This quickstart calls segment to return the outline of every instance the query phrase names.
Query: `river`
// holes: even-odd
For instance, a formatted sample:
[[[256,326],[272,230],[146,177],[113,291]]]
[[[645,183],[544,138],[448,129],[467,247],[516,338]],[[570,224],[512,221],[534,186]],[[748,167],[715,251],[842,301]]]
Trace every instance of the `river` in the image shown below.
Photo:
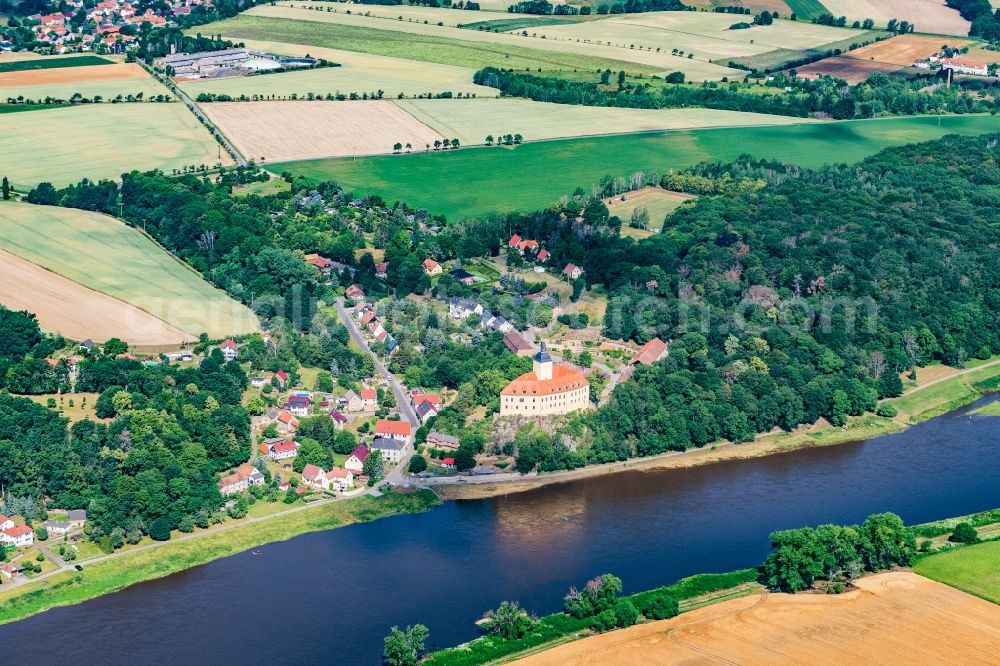
[[[5,663],[86,664],[378,664],[382,638],[392,624],[425,623],[430,629],[429,648],[450,645],[475,637],[474,620],[504,599],[515,599],[539,615],[556,610],[566,589],[604,571],[620,575],[628,592],[659,586],[694,573],[727,571],[759,564],[769,552],[768,533],[776,529],[818,524],[859,522],[872,512],[895,511],[911,524],[1000,507],[1000,418],[968,415],[970,406],[899,433],[867,441],[685,469],[625,473],[570,482],[506,497],[447,503],[437,510],[302,536],[231,557],[71,607],[58,609],[0,628],[0,644]]]

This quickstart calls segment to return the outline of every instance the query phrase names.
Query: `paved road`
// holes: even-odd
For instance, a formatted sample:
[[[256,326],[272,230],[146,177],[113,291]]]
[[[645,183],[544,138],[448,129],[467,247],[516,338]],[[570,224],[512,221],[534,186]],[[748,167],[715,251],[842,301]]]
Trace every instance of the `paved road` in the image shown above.
[[[410,403],[409,398],[403,386],[397,379],[385,366],[374,352],[370,348],[360,331],[354,319],[344,306],[342,301],[339,299],[334,303],[339,316],[355,342],[363,351],[371,356],[378,371],[390,386],[396,398],[401,415],[416,429],[421,425]]]

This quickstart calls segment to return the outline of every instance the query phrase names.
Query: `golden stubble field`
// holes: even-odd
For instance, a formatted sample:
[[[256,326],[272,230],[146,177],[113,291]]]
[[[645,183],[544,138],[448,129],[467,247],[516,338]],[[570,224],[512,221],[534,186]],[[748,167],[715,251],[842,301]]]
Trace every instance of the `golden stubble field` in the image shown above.
[[[768,594],[719,603],[667,620],[648,623],[566,644],[516,662],[525,666],[562,666],[590,664],[705,664],[728,663],[748,665],[787,663],[820,664],[906,664],[910,666],[949,664],[996,664],[1000,648],[1000,607],[908,571],[878,574],[857,581],[858,589],[840,595]]]
[[[249,103],[203,103],[202,108],[209,117],[246,157],[271,162],[327,157],[391,153],[396,142],[412,144],[414,151],[424,150],[426,145],[446,138],[388,100],[338,102],[316,101],[281,101]]]
[[[947,7],[944,0],[823,0],[823,4],[833,16],[846,16],[849,21],[872,18],[877,26],[885,26],[890,19],[907,20],[920,32],[963,36],[968,34],[970,23],[961,17],[958,11]]]

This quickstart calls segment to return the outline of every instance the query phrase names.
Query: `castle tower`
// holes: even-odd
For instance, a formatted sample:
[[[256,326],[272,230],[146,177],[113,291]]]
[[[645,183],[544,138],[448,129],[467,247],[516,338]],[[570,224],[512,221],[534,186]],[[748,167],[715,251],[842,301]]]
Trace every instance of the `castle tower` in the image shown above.
[[[546,345],[543,341],[540,346],[540,350],[533,358],[533,370],[537,380],[550,380],[553,376],[553,360],[546,350]]]

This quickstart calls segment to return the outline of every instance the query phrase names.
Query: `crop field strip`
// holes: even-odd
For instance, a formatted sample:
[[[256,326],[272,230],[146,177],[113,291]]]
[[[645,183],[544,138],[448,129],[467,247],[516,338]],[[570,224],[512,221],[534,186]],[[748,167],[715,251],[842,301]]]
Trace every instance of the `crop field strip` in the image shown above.
[[[309,93],[324,96],[328,94],[372,93],[382,90],[387,98],[396,98],[400,93],[408,97],[446,92],[481,97],[496,97],[499,93],[494,89],[472,83],[475,69],[343,50],[266,41],[244,40],[247,47],[285,56],[302,57],[308,55],[338,63],[340,66],[257,76],[177,81],[178,85],[195,99],[199,93],[227,94],[233,97],[259,95],[264,97],[296,95],[302,99]]]
[[[145,170],[159,168],[168,172],[191,165],[232,164],[231,160],[209,133],[181,103],[124,103],[120,104],[94,104],[6,114],[0,126],[0,145],[4,146],[5,175],[17,186],[27,188],[46,180],[60,187],[83,178],[117,178],[123,173],[134,169]]]
[[[944,42],[956,48],[971,44],[971,40],[958,38],[944,38],[936,36],[908,34],[896,36],[829,58],[795,68],[799,76],[813,76],[828,75],[843,79],[852,84],[862,82],[873,72],[893,73],[909,68],[914,61],[924,58],[939,50]]]
[[[146,98],[158,95],[169,95],[169,91],[149,75],[138,64],[114,64],[53,69],[39,69],[0,73],[0,102],[20,98],[43,101],[46,97],[67,100],[77,93],[88,99],[100,96],[109,101],[119,95],[124,96],[141,94]]]
[[[1000,131],[1000,121],[990,116],[946,116],[802,124],[790,126],[696,130],[527,143],[512,150],[504,148],[476,148],[438,153],[308,161],[267,166],[274,172],[290,171],[315,180],[331,179],[360,193],[377,193],[446,215],[449,219],[514,210],[539,210],[579,186],[588,188],[606,175],[627,176],[639,170],[649,172],[684,168],[704,160],[731,160],[743,153],[816,168],[833,160],[852,164],[887,147],[935,139],[948,133],[977,134]]]
[[[791,49],[781,48],[765,52],[757,55],[732,59],[719,59],[718,64],[727,64],[732,63],[760,70],[774,71],[784,68],[790,63],[807,58],[818,58],[837,51],[847,52],[866,42],[874,42],[881,37],[885,41],[886,32],[872,30],[853,37],[807,49]]]
[[[521,36],[517,33],[494,33],[342,13],[322,12],[299,8],[259,5],[238,17],[202,27],[204,31],[220,32],[229,37],[303,43],[479,68],[488,65],[507,68],[578,69],[592,71],[605,68],[647,73],[683,70],[693,79],[715,79],[738,74],[738,71],[696,59],[681,58],[666,52],[584,43],[568,40],[561,41]],[[254,25],[253,19],[270,18]]]
[[[831,15],[838,16],[846,16],[849,23],[855,20],[873,19],[876,26],[884,27],[890,19],[906,20],[915,26],[915,32],[962,36],[968,35],[971,23],[964,19],[957,10],[947,7],[944,0],[822,0]]]
[[[114,64],[114,61],[94,55],[73,55],[75,56],[34,58],[7,62],[0,62],[0,73],[34,70],[105,65]]]
[[[810,20],[831,12],[818,0],[784,0],[793,14],[794,12],[799,20]]]
[[[168,253],[143,234],[119,221],[101,214],[78,210],[5,202],[0,207],[0,248],[85,287],[130,304],[194,336],[204,331],[215,337],[250,332],[257,327],[257,320],[248,309],[208,283],[195,271]]]

